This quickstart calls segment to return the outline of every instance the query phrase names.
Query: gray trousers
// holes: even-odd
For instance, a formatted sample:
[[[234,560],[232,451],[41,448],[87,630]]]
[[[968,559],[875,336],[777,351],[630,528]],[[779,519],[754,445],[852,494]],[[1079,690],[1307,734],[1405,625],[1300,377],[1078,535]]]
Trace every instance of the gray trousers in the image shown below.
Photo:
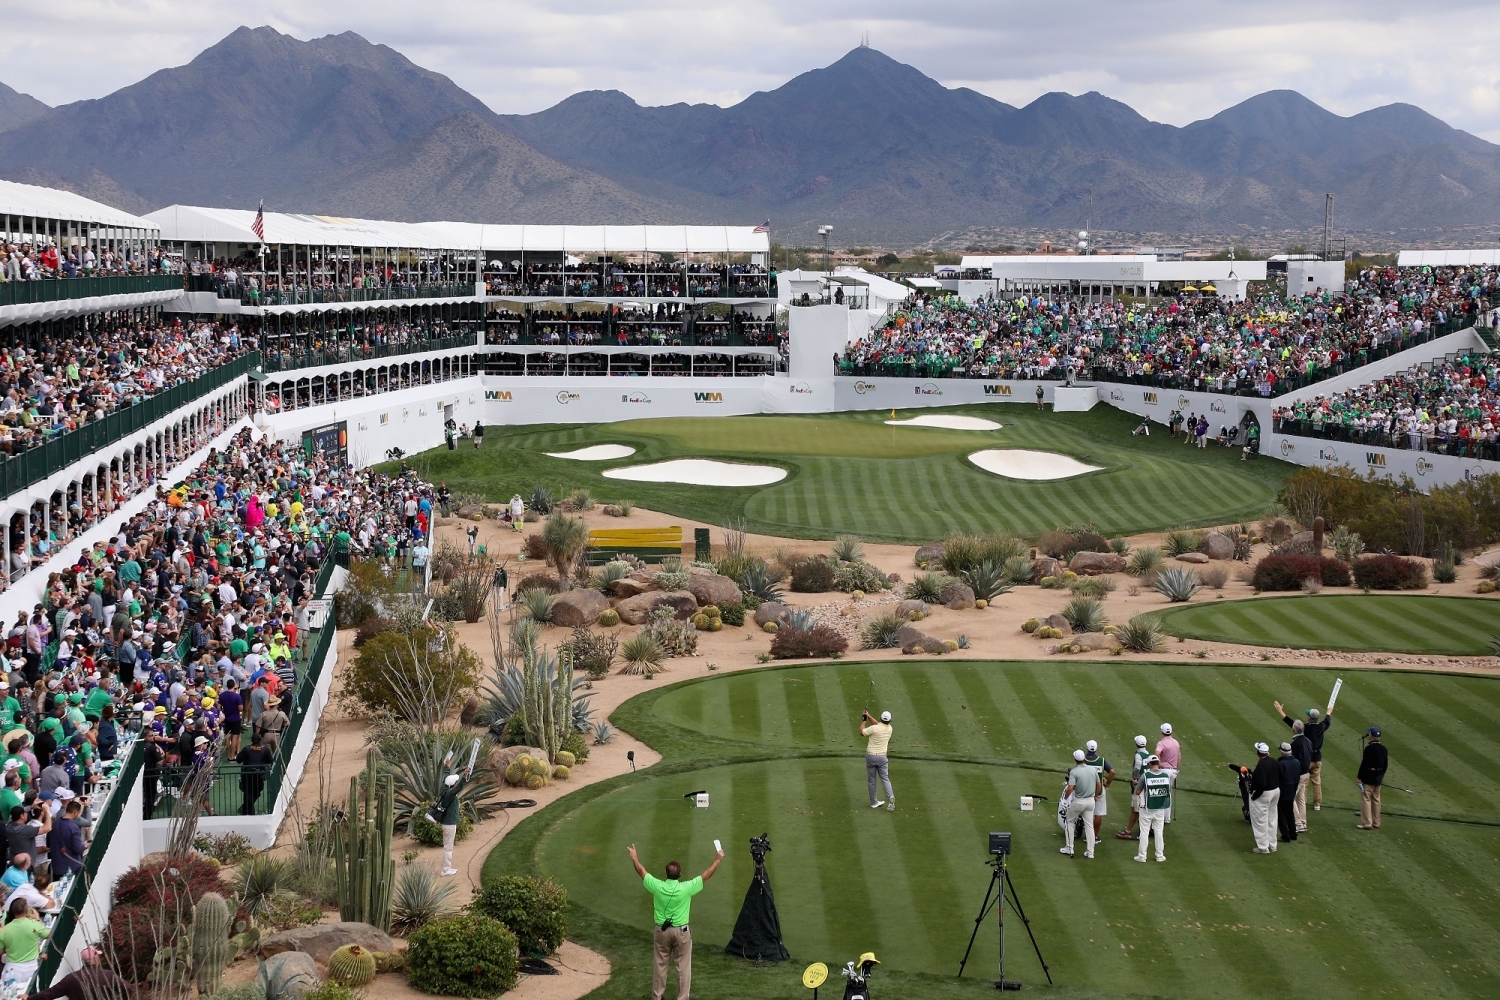
[[[878,756],[866,754],[866,763],[867,779],[870,802],[872,806],[878,801],[877,792],[877,780],[883,783],[886,798],[888,802],[894,800],[894,794],[889,776],[888,757],[883,755]]]

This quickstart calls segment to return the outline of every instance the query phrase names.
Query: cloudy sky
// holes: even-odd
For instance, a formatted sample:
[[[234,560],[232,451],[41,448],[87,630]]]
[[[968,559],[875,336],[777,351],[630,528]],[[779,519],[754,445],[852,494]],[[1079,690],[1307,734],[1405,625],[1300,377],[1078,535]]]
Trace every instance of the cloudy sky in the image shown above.
[[[398,49],[416,62],[446,74],[500,112],[535,112],[581,89],[620,89],[644,104],[707,102],[727,105],[835,60],[868,33],[871,45],[951,86],[967,86],[1017,105],[1050,91],[1099,91],[1129,104],[1151,119],[1181,125],[1268,89],[1295,89],[1335,112],[1347,115],[1392,102],[1412,102],[1458,127],[1500,143],[1500,65],[1488,41],[1500,35],[1500,3],[1451,0],[1437,6],[1380,0],[1262,0],[1257,4],[1170,0],[1142,3],[1011,0],[920,2],[885,0],[812,4],[802,0],[630,0],[518,3],[511,0],[448,0],[426,4],[373,0],[336,4],[321,0],[81,0],[49,4],[0,0],[0,81],[51,104],[98,97],[161,68],[181,64],[240,25],[268,25],[303,39],[350,30]]]

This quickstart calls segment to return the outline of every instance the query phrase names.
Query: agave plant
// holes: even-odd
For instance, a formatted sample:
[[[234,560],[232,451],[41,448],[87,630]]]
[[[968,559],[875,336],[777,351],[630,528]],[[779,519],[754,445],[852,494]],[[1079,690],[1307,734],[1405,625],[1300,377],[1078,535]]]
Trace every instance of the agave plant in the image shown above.
[[[528,510],[535,516],[544,516],[550,514],[553,509],[555,502],[551,494],[544,486],[539,485],[534,487],[527,503]]]
[[[618,672],[622,674],[644,674],[648,676],[664,669],[665,651],[655,637],[647,631],[643,630],[624,640],[621,646],[621,655],[624,663]]]
[[[758,565],[752,565],[746,568],[738,579],[741,590],[746,594],[753,596],[763,602],[773,602],[782,600],[783,593],[769,568],[761,561]]]
[[[1190,569],[1172,567],[1160,572],[1152,584],[1153,589],[1173,602],[1185,602],[1190,600],[1202,585],[1198,575]]]
[[[959,573],[958,578],[974,592],[976,598],[991,601],[1010,590],[1012,585],[1003,563],[993,559],[987,559]]]
[[[858,537],[847,534],[842,534],[835,537],[832,549],[832,554],[835,559],[841,562],[857,562],[863,559],[864,553],[862,542]]]
[[[952,578],[940,573],[919,573],[907,587],[904,595],[906,599],[918,600],[931,604],[941,603],[941,591],[952,582]]]
[[[431,866],[408,864],[399,871],[393,893],[391,911],[391,931],[404,935],[433,920],[445,915],[453,909],[447,902],[455,887],[455,882],[442,880]]]
[[[612,583],[629,575],[633,568],[629,564],[615,559],[603,565],[591,575],[589,584],[591,588],[605,593],[609,593],[609,588]]]
[[[253,918],[270,909],[276,896],[288,890],[295,875],[295,865],[292,859],[276,857],[260,852],[238,867],[235,876],[235,895],[239,908]]]
[[[1034,565],[1031,559],[1024,556],[1020,556],[1005,560],[1004,571],[1007,582],[1013,586],[1029,584],[1032,580],[1034,573]]]
[[[1143,577],[1156,570],[1160,567],[1162,560],[1162,552],[1160,548],[1148,546],[1136,549],[1130,556],[1127,566],[1127,574],[1138,577]]]
[[[1098,599],[1088,596],[1074,595],[1060,612],[1075,632],[1082,633],[1100,632],[1109,623],[1102,606]]]
[[[556,599],[554,595],[544,590],[533,588],[522,591],[516,600],[516,608],[518,613],[540,623],[546,623],[552,620],[553,609]]]
[[[1144,653],[1158,652],[1165,647],[1165,637],[1161,629],[1161,619],[1154,615],[1138,615],[1116,630],[1115,636],[1125,650]]]
[[[818,623],[818,619],[808,610],[804,609],[790,610],[782,623],[782,628],[787,629],[808,631],[814,628]]]
[[[593,729],[593,745],[603,745],[609,743],[613,738],[614,732],[611,726],[606,722],[601,721],[596,724]]]
[[[909,624],[907,620],[891,612],[872,618],[861,630],[861,647],[865,649],[893,648],[898,645],[897,635],[900,629]]]

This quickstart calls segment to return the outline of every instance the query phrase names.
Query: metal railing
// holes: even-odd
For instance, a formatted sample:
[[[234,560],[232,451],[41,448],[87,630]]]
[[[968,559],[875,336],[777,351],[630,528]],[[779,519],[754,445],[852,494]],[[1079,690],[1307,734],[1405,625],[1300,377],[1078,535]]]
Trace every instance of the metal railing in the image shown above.
[[[1457,434],[1409,432],[1389,432],[1384,429],[1362,429],[1339,423],[1283,418],[1275,422],[1274,430],[1280,434],[1397,450],[1422,452],[1489,461],[1500,461],[1500,443],[1492,443],[1483,439],[1467,439]]]
[[[467,347],[477,347],[477,333],[459,336],[368,347],[353,346],[332,350],[324,350],[295,353],[266,352],[261,370],[270,373],[341,363],[369,361]]]
[[[310,289],[251,289],[242,284],[222,285],[219,292],[221,298],[239,298],[242,305],[261,306],[349,303],[456,297],[476,298],[476,282],[463,282],[388,285],[375,287],[334,287]]]
[[[60,301],[97,296],[130,294],[157,291],[182,290],[183,276],[168,274],[152,275],[129,275],[14,281],[0,283],[0,306]]]
[[[193,380],[167,389],[129,407],[106,414],[103,418],[54,437],[15,455],[0,455],[0,497],[8,497],[37,483],[75,462],[104,449],[246,374],[260,363],[260,352],[252,351]]]
[[[753,334],[747,335],[743,332],[696,331],[692,333],[676,331],[644,335],[623,331],[625,340],[620,339],[622,331],[618,328],[608,333],[594,334],[594,340],[571,339],[567,334],[558,334],[555,339],[543,334],[517,332],[513,339],[510,331],[491,327],[486,336],[485,347],[512,347],[529,346],[568,349],[578,352],[592,350],[659,350],[677,347],[724,348],[749,348],[778,349],[782,337],[777,333]]]

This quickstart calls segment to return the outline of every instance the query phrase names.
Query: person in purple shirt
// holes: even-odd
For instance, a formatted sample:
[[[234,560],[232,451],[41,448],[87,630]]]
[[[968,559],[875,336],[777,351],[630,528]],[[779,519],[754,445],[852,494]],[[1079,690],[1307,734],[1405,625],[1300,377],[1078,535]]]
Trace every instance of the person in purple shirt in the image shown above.
[[[238,689],[237,683],[231,678],[225,682],[225,689],[219,694],[217,707],[222,712],[222,730],[227,739],[227,757],[233,759],[238,755],[243,728],[242,721],[243,698]]]
[[[52,829],[47,835],[47,844],[52,873],[55,879],[82,869],[85,852],[84,842],[77,820],[81,812],[81,805],[77,799],[70,799],[64,809],[61,818],[54,822]]]

